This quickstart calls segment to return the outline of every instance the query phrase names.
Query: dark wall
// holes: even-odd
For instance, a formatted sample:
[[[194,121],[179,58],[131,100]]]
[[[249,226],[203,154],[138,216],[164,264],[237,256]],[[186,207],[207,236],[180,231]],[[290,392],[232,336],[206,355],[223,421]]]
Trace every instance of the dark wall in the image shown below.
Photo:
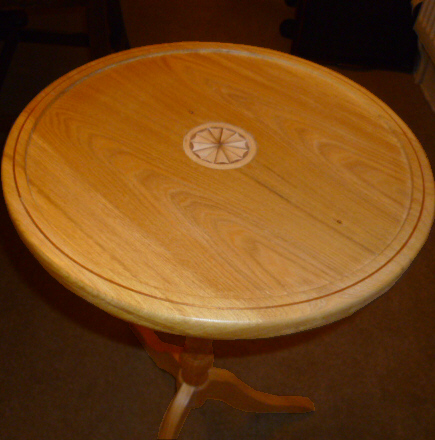
[[[297,28],[292,50],[294,54],[320,62],[324,62],[396,69],[401,70],[412,70],[417,52],[417,38],[413,28],[413,17],[410,0],[301,0],[298,5],[297,12]]]

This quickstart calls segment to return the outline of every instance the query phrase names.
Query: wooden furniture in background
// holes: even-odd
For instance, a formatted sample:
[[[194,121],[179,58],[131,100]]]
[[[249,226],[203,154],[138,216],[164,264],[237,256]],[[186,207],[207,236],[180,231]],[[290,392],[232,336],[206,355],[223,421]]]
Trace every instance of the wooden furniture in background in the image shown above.
[[[407,268],[427,238],[433,220],[434,188],[430,165],[419,142],[399,117],[371,93],[337,73],[300,59],[265,49],[217,43],[179,43],[140,48],[108,56],[86,65],[59,79],[35,98],[22,113],[10,133],[3,158],[2,173],[4,192],[10,215],[24,242],[48,272],[66,287],[109,313],[129,321],[158,365],[177,377],[179,389],[162,424],[160,438],[176,437],[190,408],[200,406],[206,398],[221,399],[244,410],[301,412],[314,409],[307,398],[271,396],[256,392],[226,371],[212,368],[211,339],[260,338],[287,334],[320,326],[352,314],[390,288]],[[160,343],[149,328],[187,336],[185,351]]]
[[[83,47],[89,47],[92,58],[98,58],[116,51],[124,50],[130,48],[123,20],[121,7],[118,0],[26,0],[22,1],[16,0],[7,0],[0,3],[0,40],[4,42],[0,55],[0,90],[17,46],[21,42]],[[53,30],[28,27],[29,19],[36,16],[41,20],[54,17],[55,21],[60,14],[76,16],[81,13],[85,16],[87,27],[86,32],[73,32],[66,30]]]

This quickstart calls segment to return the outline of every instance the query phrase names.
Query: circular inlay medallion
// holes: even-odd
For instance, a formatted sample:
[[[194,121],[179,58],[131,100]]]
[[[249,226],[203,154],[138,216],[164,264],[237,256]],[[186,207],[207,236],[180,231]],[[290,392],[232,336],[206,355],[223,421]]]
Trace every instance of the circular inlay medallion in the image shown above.
[[[196,127],[188,132],[184,139],[184,150],[189,157],[196,162],[207,167],[217,169],[232,169],[240,167],[251,161],[255,155],[257,148],[253,137],[243,129],[226,123],[207,123]]]

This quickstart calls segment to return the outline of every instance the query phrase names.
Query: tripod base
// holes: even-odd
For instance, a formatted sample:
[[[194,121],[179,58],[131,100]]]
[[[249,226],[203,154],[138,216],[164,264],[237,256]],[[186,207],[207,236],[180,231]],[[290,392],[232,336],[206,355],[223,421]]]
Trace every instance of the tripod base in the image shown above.
[[[150,356],[159,367],[173,375],[177,381],[177,391],[168,408],[162,421],[159,433],[159,439],[176,439],[191,409],[197,408],[203,405],[207,399],[220,400],[240,410],[251,412],[272,412],[301,413],[314,411],[314,404],[309,398],[294,396],[277,396],[255,390],[243,382],[228,370],[213,367],[212,341],[198,338],[186,338],[184,350],[180,347],[162,342],[153,331],[139,325],[132,325],[131,327]]]

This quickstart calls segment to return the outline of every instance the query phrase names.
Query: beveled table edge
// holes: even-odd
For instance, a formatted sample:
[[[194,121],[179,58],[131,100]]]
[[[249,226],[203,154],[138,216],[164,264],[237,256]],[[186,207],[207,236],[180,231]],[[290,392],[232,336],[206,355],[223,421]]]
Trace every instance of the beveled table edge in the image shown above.
[[[241,50],[287,59],[292,56],[271,50],[239,45],[211,43],[173,43],[139,48],[111,55],[87,64],[60,78],[34,98],[17,120],[8,138],[2,164],[3,191],[10,215],[21,237],[35,256],[48,271],[66,287],[101,308],[118,317],[159,330],[194,336],[210,337],[216,339],[255,338],[285,334],[320,326],[335,321],[351,314],[389,289],[410,264],[426,240],[433,220],[434,207],[433,180],[429,163],[420,145],[404,122],[385,104],[365,89],[340,74],[305,60],[297,59],[298,63],[302,63],[309,67],[325,72],[349,83],[368,94],[400,125],[406,135],[417,142],[416,150],[422,169],[422,173],[425,187],[419,219],[409,239],[402,248],[407,248],[407,255],[390,261],[378,271],[376,275],[360,282],[358,292],[348,292],[346,288],[340,295],[340,307],[333,301],[321,305],[323,298],[317,299],[319,305],[291,319],[285,308],[298,306],[306,308],[303,304],[284,305],[280,313],[271,320],[263,319],[247,310],[236,311],[232,320],[230,310],[216,310],[216,319],[202,318],[199,309],[195,318],[182,312],[176,305],[168,306],[168,315],[154,314],[135,298],[126,302],[117,300],[115,291],[108,286],[107,292],[95,292],[93,288],[94,283],[92,279],[94,275],[90,274],[85,283],[77,283],[73,275],[62,270],[62,259],[57,249],[45,254],[41,253],[39,243],[43,238],[43,234],[35,224],[31,225],[30,216],[24,205],[16,202],[20,200],[15,174],[8,164],[7,157],[35,107],[62,82],[72,81],[87,70],[93,71],[101,65],[108,65],[117,59],[128,60],[133,56],[144,52],[158,53],[162,51],[191,50],[213,50],[218,46],[230,52]],[[385,282],[385,270],[389,270],[392,264],[395,276],[390,275],[389,282]],[[152,297],[145,300],[152,302]]]

